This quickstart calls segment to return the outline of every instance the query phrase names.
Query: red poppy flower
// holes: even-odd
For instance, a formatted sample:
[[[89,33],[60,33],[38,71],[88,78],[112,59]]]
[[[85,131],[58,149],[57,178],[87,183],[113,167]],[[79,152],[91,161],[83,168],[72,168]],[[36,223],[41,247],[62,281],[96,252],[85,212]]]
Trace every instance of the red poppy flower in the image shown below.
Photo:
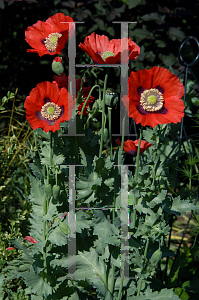
[[[30,236],[27,236],[23,239],[26,240],[32,243],[36,244],[37,242],[35,239]]]
[[[128,99],[129,101],[129,117],[134,118],[136,124],[140,123],[144,126],[148,125],[154,128],[156,125],[160,124],[175,123],[180,122],[184,115],[184,110],[185,106],[181,98],[183,97],[184,93],[184,87],[176,75],[172,74],[169,70],[161,67],[154,67],[148,70],[141,70],[137,72],[131,72],[129,79],[128,88],[129,88],[128,95],[123,97],[122,100],[127,108],[128,110]]]
[[[89,109],[90,108],[92,107],[90,106],[93,102],[95,98],[92,96],[90,96],[86,104],[83,112],[83,116],[85,116],[89,113],[88,112],[87,110],[89,105]],[[85,100],[78,106],[79,113],[78,111],[78,115],[81,115],[81,111],[86,100],[88,95],[87,93],[87,97],[86,95],[83,99]]]
[[[86,37],[84,41],[84,44],[80,43],[79,46],[82,49],[93,59],[94,63],[103,64],[113,64],[120,63],[121,59],[121,39],[114,39],[110,41],[109,40],[107,36],[103,35],[102,36],[98,35],[93,32],[91,35]],[[135,43],[129,39],[128,40],[129,60],[130,61],[137,58],[140,53],[140,47]],[[125,60],[127,60],[128,58],[128,51],[125,52]],[[124,42],[125,40],[127,38],[124,38]]]
[[[15,248],[13,247],[9,247],[4,250],[15,250]]]
[[[54,132],[60,129],[60,123],[66,121],[70,119],[72,115],[72,111],[74,107],[74,102],[72,102],[72,97],[64,87],[60,89],[56,83],[52,83],[45,81],[46,82],[38,83],[36,87],[31,90],[30,94],[26,98],[24,105],[24,107],[26,110],[26,117],[30,124],[33,129],[42,128],[46,132],[50,131]]]
[[[33,25],[28,27],[25,32],[25,38],[27,42],[33,49],[28,49],[27,52],[31,52],[38,53],[40,57],[46,54],[54,55],[57,54],[61,54],[62,49],[65,47],[68,40],[69,24],[67,23],[59,23],[62,22],[73,22],[73,18],[66,16],[62,13],[58,13],[53,16],[49,17],[45,22],[41,21],[37,21],[37,23]]]
[[[124,148],[123,146],[124,151],[132,155],[136,155],[137,153],[139,141],[139,139],[134,141],[130,140],[124,141]],[[152,146],[152,144],[147,142],[143,140],[141,140],[140,150],[140,154],[142,153],[151,146]],[[116,141],[115,139],[116,144],[120,146],[121,146],[121,141],[120,143],[119,137]]]

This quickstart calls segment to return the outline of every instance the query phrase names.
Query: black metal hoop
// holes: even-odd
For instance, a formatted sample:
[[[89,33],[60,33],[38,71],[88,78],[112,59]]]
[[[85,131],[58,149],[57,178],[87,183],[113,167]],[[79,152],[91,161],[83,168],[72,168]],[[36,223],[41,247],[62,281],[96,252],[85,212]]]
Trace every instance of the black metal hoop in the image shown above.
[[[190,37],[186,37],[182,42],[179,49],[178,56],[178,57],[180,64],[186,67],[190,67],[196,64],[199,59],[199,43],[198,39],[192,36],[188,36]],[[198,47],[198,53],[194,60],[190,63],[185,62],[182,56],[182,49],[184,45],[185,45],[187,41],[189,41],[190,40],[194,40],[196,43]]]

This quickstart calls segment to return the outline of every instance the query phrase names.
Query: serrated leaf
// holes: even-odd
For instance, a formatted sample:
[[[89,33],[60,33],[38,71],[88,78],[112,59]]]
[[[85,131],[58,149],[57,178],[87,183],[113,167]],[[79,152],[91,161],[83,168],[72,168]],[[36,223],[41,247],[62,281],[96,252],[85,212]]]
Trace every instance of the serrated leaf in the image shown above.
[[[48,240],[54,245],[60,246],[68,244],[67,243],[67,238],[65,234],[60,230],[59,226],[58,226],[54,229],[53,227],[50,231],[49,235]]]
[[[44,189],[42,187],[39,179],[34,177],[31,175],[30,174],[31,188],[31,193],[29,197],[30,201],[35,204],[43,207],[44,191]]]
[[[161,191],[158,195],[157,197],[156,197],[152,200],[148,204],[150,208],[153,208],[158,204],[162,203],[165,198],[167,194],[167,191],[165,190],[161,190]]]
[[[79,151],[81,156],[81,164],[83,164],[86,168],[87,166],[87,160],[83,150],[80,148],[79,147]]]
[[[76,217],[76,232],[81,233],[81,231],[85,228],[90,228],[90,223],[91,225],[92,221],[87,219],[91,218],[90,217],[87,213],[81,210],[79,210],[78,212],[77,210]]]
[[[46,221],[53,221],[54,217],[54,216],[58,214],[57,208],[58,207],[51,202],[53,201],[50,201],[47,213],[44,217],[43,215],[43,220]]]
[[[150,143],[154,144],[155,137],[154,135],[154,131],[150,128],[147,127],[143,132],[143,134],[144,140],[145,140]]]
[[[50,150],[49,146],[43,148],[41,154],[44,157],[40,159],[42,164],[50,166]],[[52,158],[52,164],[55,165],[59,165],[63,163],[65,159],[63,155],[62,154],[58,155],[56,155],[54,154]]]
[[[176,295],[174,293],[172,289],[165,289],[167,288],[163,289],[159,292],[155,291],[156,292],[152,292],[152,290],[148,289],[146,291],[144,294],[145,295],[137,296],[133,297],[133,299],[138,300],[171,300],[179,300],[180,298]]]
[[[78,278],[82,279],[86,278],[89,282],[92,282],[92,285],[99,291],[101,299],[109,299],[107,298],[106,298],[110,292],[108,291],[104,282],[104,267],[102,259],[98,254],[95,249],[91,248],[89,252],[83,251],[85,252],[82,252],[78,251],[78,255],[70,257],[70,259],[68,262],[70,267],[74,265],[75,262],[76,264],[76,270],[75,274]]]
[[[32,292],[40,296],[44,295],[44,297],[48,297],[47,296],[52,294],[52,288],[49,284],[44,281],[44,278],[39,275],[35,274],[32,268],[31,267],[30,272],[24,272],[23,275],[22,275],[25,281],[26,285],[30,288]]]
[[[172,208],[164,207],[164,209],[165,211],[170,214],[174,214],[177,215],[182,216],[188,212],[192,211],[190,210],[195,210],[198,208],[193,204],[189,202],[191,201],[187,200],[181,200],[179,195],[177,198],[173,198]]]
[[[50,132],[47,132],[47,133],[40,128],[39,128],[35,130],[36,135],[38,135],[48,140],[50,140]]]
[[[128,0],[128,3],[129,9],[136,7],[138,5],[143,1],[141,0]]]
[[[94,213],[94,229],[93,234],[98,236],[98,238],[104,248],[106,247],[106,243],[108,243],[108,238],[113,235],[114,236],[120,235],[119,234],[119,229],[117,228],[112,224],[110,222],[105,215],[103,211],[99,210],[95,210]]]

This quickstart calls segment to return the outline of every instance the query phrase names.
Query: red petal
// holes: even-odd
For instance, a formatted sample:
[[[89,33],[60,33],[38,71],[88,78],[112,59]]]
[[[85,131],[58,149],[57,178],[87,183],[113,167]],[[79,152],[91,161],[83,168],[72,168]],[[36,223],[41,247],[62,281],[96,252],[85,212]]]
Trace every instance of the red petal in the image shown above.
[[[149,71],[151,70],[142,70],[135,72],[131,72],[129,80],[129,94],[130,104],[132,100],[133,101],[137,101],[141,99],[140,98],[137,90],[139,87],[143,87],[145,89],[150,89],[152,84],[152,78],[153,80],[152,73]]]
[[[26,236],[24,239],[32,243],[36,244],[37,242],[35,239],[30,236]]]
[[[184,94],[184,87],[177,76],[173,74],[168,70],[164,68],[160,67],[154,67],[149,70],[153,73],[153,80],[151,88],[152,87],[153,88],[159,85],[165,90],[164,95],[163,93],[164,98],[167,98],[171,96],[176,96],[180,98],[182,98]]]

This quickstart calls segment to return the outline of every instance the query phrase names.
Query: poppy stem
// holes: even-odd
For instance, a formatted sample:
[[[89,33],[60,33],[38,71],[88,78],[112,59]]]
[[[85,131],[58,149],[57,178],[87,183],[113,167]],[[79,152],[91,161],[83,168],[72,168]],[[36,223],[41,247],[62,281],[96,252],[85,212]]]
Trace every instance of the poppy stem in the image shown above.
[[[47,202],[46,191],[44,191],[43,209],[43,215],[44,217],[47,213]],[[46,252],[47,248],[46,250],[46,243],[45,246],[43,248],[43,254],[44,266],[45,272],[47,275],[47,267]],[[47,225],[45,220],[43,220],[43,242],[47,241],[46,240],[46,225]],[[44,277],[44,281],[47,281],[47,277]],[[45,174],[45,170],[44,168],[44,172]]]
[[[83,115],[84,109],[91,94],[93,90],[97,87],[99,88],[99,93],[101,96],[101,87],[98,85],[94,85],[91,89],[88,95],[82,108],[81,113],[80,119],[84,118],[83,117]]]
[[[144,264],[143,267],[146,263],[146,259],[149,243],[150,240],[149,237],[147,237],[145,246],[144,255]],[[140,296],[141,286],[142,288],[142,282],[143,278],[141,277],[138,283],[138,287],[137,296]]]
[[[121,149],[122,153],[123,152],[124,142],[124,138],[125,124],[125,118],[126,114],[125,113],[122,123],[122,136]]]
[[[143,127],[141,124],[140,134],[138,147],[136,159],[136,163],[135,176],[135,181],[137,181],[138,173],[139,164],[140,150],[141,141],[143,132]],[[133,227],[135,227],[136,215],[136,209],[134,206],[133,217]],[[134,195],[134,205],[137,205],[137,199],[135,197],[135,193]]]
[[[103,142],[104,137],[104,133],[105,121],[104,123],[105,115],[105,96],[107,83],[108,75],[107,73],[105,76],[104,84],[103,95],[102,106],[103,104],[102,113],[102,121],[101,136],[100,149],[99,154],[99,158],[100,158],[102,154]]]
[[[50,167],[52,167],[52,159],[53,153],[52,140],[52,134],[53,134],[51,130],[50,133]]]
[[[138,174],[139,162],[140,151],[141,141],[143,133],[143,127],[141,124],[140,134],[138,147],[136,159],[136,164],[135,177],[135,181],[137,181]]]
[[[111,116],[112,108],[110,107],[108,107],[108,111],[109,125],[109,131],[110,145],[110,156],[111,162],[113,158],[112,155],[112,136],[111,121]]]
[[[62,54],[65,58],[67,62],[67,66],[68,64],[68,57],[64,51],[65,50],[62,50],[61,55],[62,57]]]
[[[111,278],[110,287],[109,289],[111,294],[113,294],[115,283],[116,282],[115,275],[115,266],[112,262],[111,267],[111,276],[112,276]],[[113,206],[112,213],[112,224],[114,224],[115,220],[115,213],[116,197],[116,192],[114,188],[114,192],[112,206]],[[112,256],[112,251],[111,254]]]
[[[122,268],[122,274],[121,278],[119,291],[118,295],[117,300],[121,300],[122,296],[123,281],[124,279],[124,271]]]

